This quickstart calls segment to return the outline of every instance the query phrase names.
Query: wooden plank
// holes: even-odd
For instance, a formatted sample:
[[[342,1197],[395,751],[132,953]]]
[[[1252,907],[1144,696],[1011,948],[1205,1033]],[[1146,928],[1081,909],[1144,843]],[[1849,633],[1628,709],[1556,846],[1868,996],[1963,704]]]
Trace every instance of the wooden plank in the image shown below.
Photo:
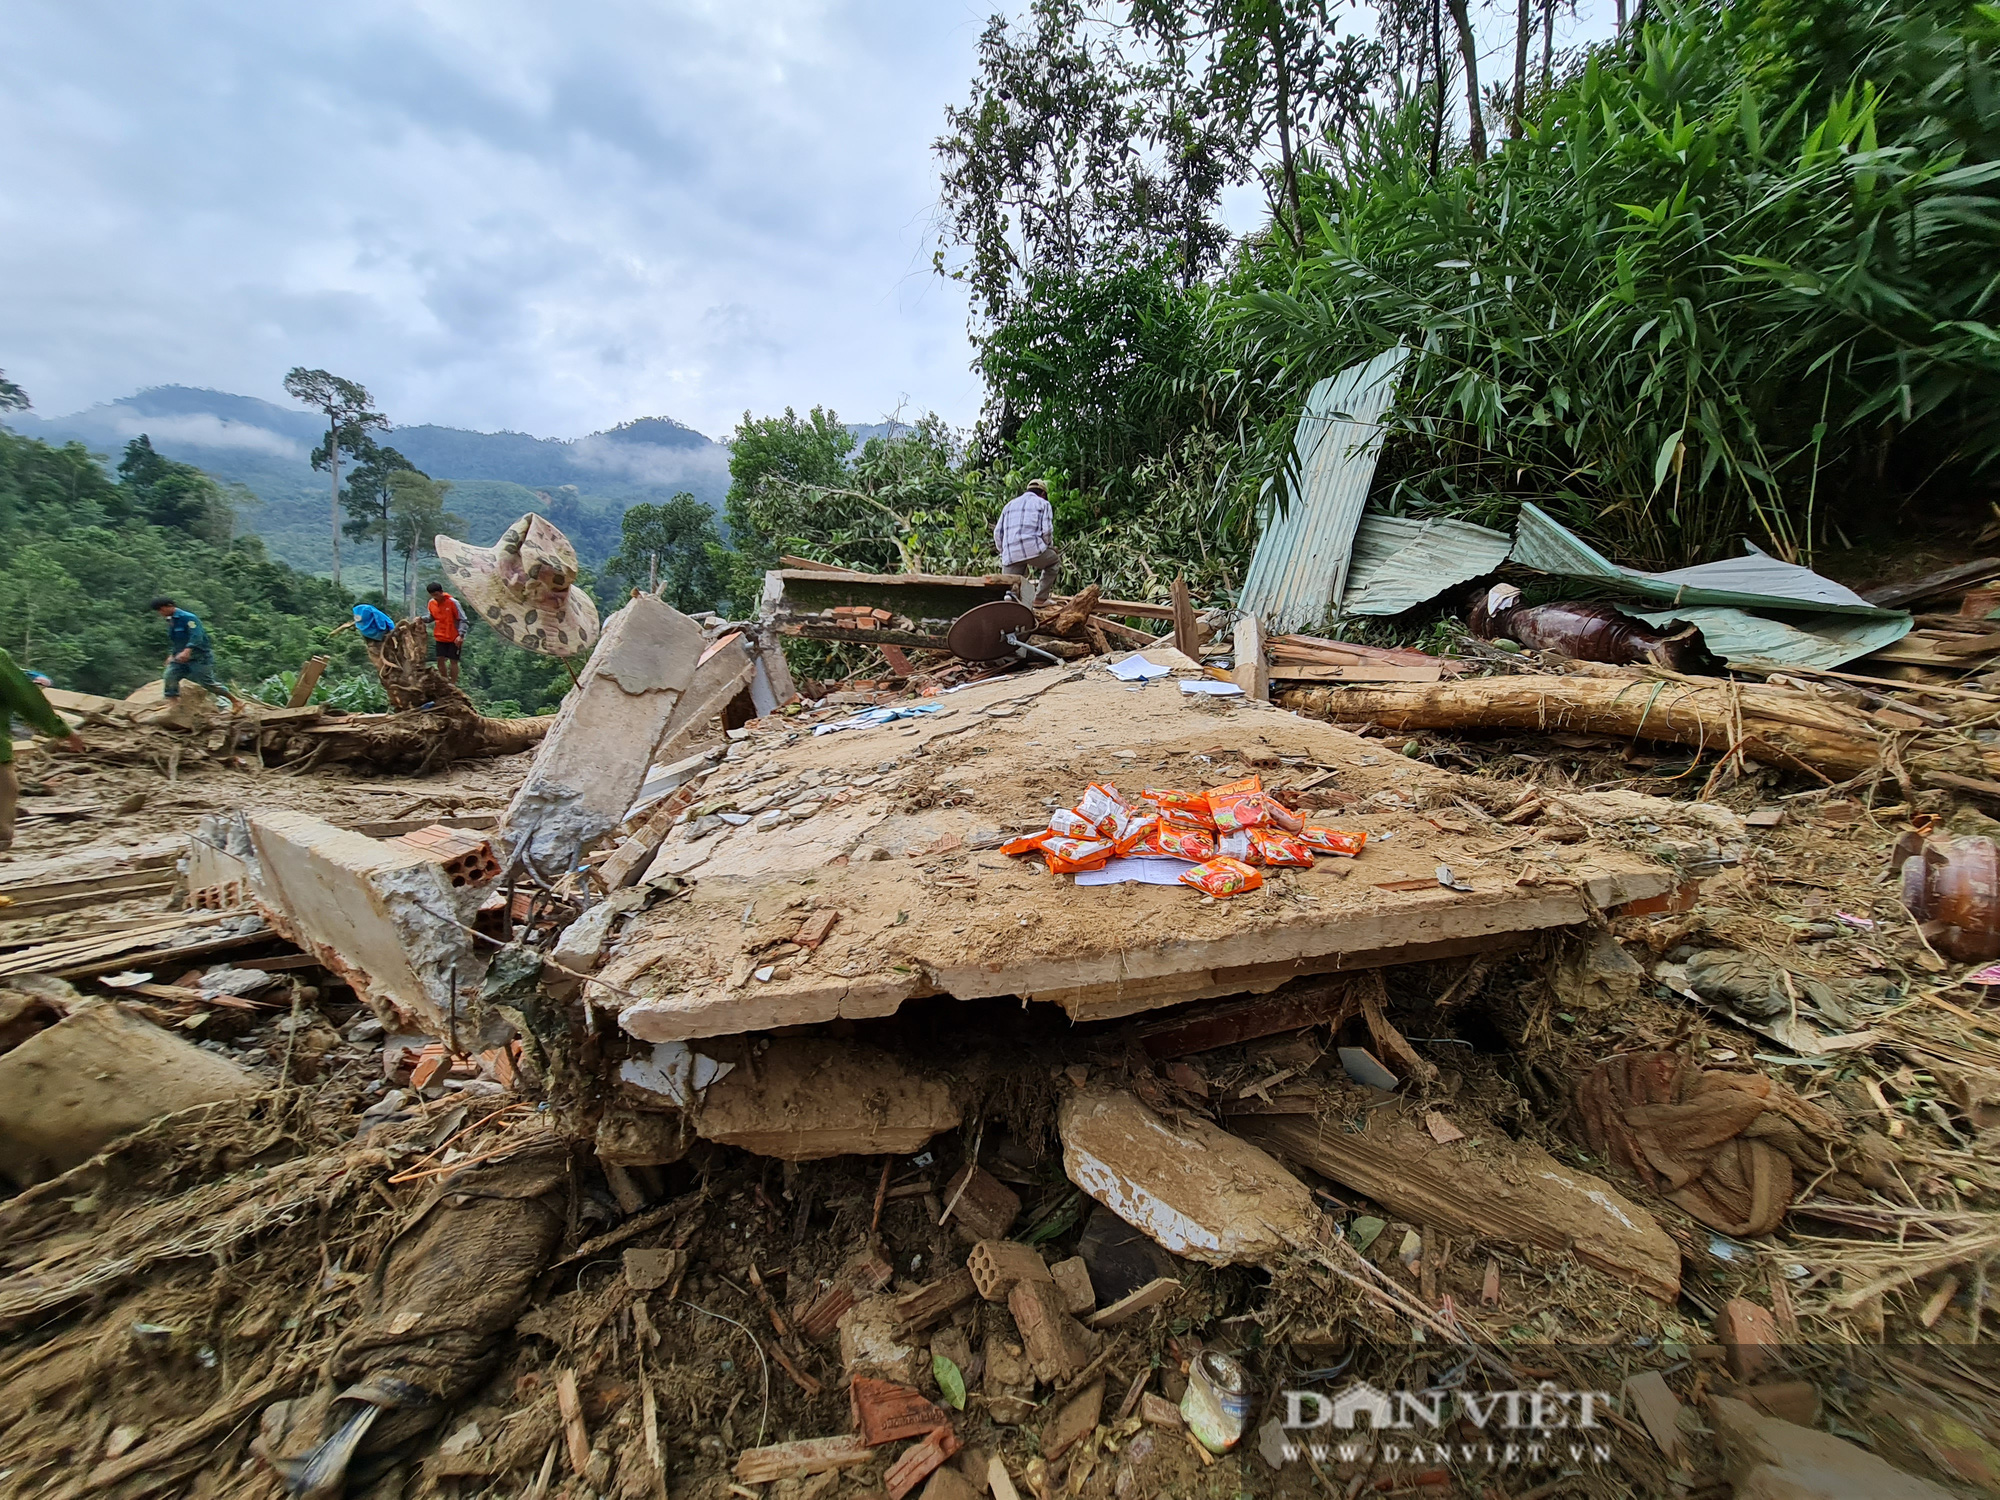
[[[174,889],[174,879],[170,876],[163,878],[155,875],[151,883],[58,897],[25,900],[0,892],[0,921],[21,921],[119,901],[165,896]]]
[[[1172,606],[1122,600],[1100,599],[1093,607],[1092,614],[1103,616],[1140,618],[1171,622],[1174,617]]]
[[[1423,665],[1440,659],[1411,648],[1385,648],[1296,634],[1269,637],[1267,646],[1274,660],[1329,661],[1338,664],[1370,662],[1388,662],[1406,665]]]
[[[1171,588],[1174,646],[1192,660],[1199,660],[1200,633],[1194,612],[1188,587],[1184,577],[1177,576]]]
[[[1142,1026],[1135,1035],[1141,1047],[1155,1061],[1165,1061],[1281,1033],[1339,1021],[1360,1011],[1358,998],[1352,997],[1344,980],[1304,984],[1296,988],[1246,1000],[1217,1005]]]
[[[1777,670],[1777,675],[1810,677],[1885,688],[1919,696],[1930,696],[2000,703],[2000,695],[1953,686],[1891,679],[1836,670],[1807,668],[1794,665],[1787,665]]]
[[[1881,608],[1898,608],[1930,598],[1948,594],[2000,576],[2000,558],[1985,558],[1930,573],[1907,583],[1884,586],[1864,591],[1861,597]]]
[[[169,860],[161,860],[148,867],[103,875],[0,886],[0,897],[12,898],[16,902],[37,901],[102,892],[114,894],[106,899],[116,899],[117,892],[172,882],[175,877]]]
[[[1936,772],[1925,772],[1922,780],[1931,785],[1954,789],[1994,799],[2000,799],[2000,782],[1961,776],[1952,773]]]
[[[1265,660],[1265,641],[1260,621],[1253,615],[1245,614],[1236,621],[1233,635],[1234,679],[1248,698],[1268,702],[1270,695],[1270,672]]]
[[[289,696],[287,706],[294,709],[307,706],[314,691],[329,662],[328,657],[316,655],[308,659],[302,666],[296,678],[294,687]]]
[[[1083,1321],[1088,1328],[1098,1330],[1119,1325],[1142,1313],[1176,1298],[1184,1291],[1183,1284],[1174,1277],[1161,1277],[1149,1282],[1122,1299],[1086,1316]]]
[[[43,971],[64,978],[92,976],[114,968],[154,966],[188,958],[200,957],[266,943],[280,943],[284,940],[269,930],[169,948],[95,956],[70,961]],[[221,915],[236,917],[244,915],[242,911],[232,911]],[[17,969],[12,972],[37,972],[33,969]],[[18,960],[22,955],[16,954],[9,961]]]
[[[1412,666],[1388,663],[1359,663],[1352,665],[1325,663],[1309,664],[1279,660],[1269,668],[1269,679],[1288,682],[1436,682],[1442,679],[1442,667],[1436,663],[1426,666]]]
[[[933,650],[948,650],[945,638],[921,632],[886,628],[864,629],[822,621],[812,620],[779,627],[782,633],[810,639],[876,646],[890,645]]]
[[[758,1484],[816,1474],[869,1463],[875,1458],[874,1450],[853,1433],[838,1436],[807,1439],[748,1450],[738,1457],[734,1470],[735,1478],[744,1484]]]
[[[780,555],[778,560],[782,568],[833,573],[846,573],[852,575],[853,571],[838,564],[791,555]]]

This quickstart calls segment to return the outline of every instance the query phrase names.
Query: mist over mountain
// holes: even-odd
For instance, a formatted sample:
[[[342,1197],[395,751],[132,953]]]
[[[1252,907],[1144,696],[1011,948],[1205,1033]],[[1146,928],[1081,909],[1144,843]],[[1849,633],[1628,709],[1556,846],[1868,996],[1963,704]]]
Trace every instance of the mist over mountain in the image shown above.
[[[728,484],[728,447],[668,417],[644,417],[570,441],[515,432],[487,433],[427,424],[395,428],[381,439],[430,476],[454,482],[446,505],[465,520],[468,540],[490,544],[511,521],[532,508],[547,516],[569,535],[586,565],[596,566],[617,549],[620,517],[631,504],[662,501],[685,489],[719,513]],[[239,506],[239,530],[258,534],[275,556],[310,572],[331,570],[328,475],[311,469],[308,455],[325,431],[318,414],[232,393],[164,385],[63,417],[43,418],[29,412],[9,413],[5,424],[18,433],[53,443],[78,441],[115,463],[126,442],[144,433],[165,456],[198,466],[226,483],[242,485],[262,503]],[[365,586],[372,549],[343,542],[343,563]]]

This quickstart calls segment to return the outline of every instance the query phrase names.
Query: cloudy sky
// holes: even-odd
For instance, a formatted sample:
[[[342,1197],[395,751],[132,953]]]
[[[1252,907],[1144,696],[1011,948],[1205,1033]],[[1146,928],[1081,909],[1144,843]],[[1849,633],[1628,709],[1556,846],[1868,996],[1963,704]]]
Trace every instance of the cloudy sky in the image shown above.
[[[0,363],[50,417],[160,383],[208,386],[283,402],[279,379],[291,365],[321,366],[364,382],[393,419],[570,437],[640,415],[669,415],[720,436],[743,414],[826,402],[851,422],[934,409],[962,424],[978,409],[959,291],[929,274],[936,167],[929,149],[948,103],[964,99],[988,0],[350,0],[335,7],[257,0],[10,0],[0,63]]]

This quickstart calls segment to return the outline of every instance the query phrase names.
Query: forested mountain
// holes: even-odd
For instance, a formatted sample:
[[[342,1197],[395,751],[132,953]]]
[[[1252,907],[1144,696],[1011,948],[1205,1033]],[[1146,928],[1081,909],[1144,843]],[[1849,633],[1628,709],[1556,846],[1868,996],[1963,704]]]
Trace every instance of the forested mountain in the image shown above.
[[[601,563],[618,548],[622,513],[635,503],[662,503],[685,490],[719,513],[728,482],[726,447],[669,418],[649,417],[568,441],[513,432],[486,433],[429,424],[394,428],[387,438],[404,457],[433,478],[453,481],[451,509],[465,520],[467,537],[488,543],[525,510],[538,509],[566,531],[589,566]],[[263,504],[239,509],[238,530],[260,536],[272,556],[312,573],[331,568],[327,476],[310,468],[309,453],[324,437],[324,420],[310,411],[218,391],[163,385],[58,419],[12,411],[5,422],[13,431],[58,445],[75,440],[114,461],[131,439],[145,433],[157,452],[251,491]]]

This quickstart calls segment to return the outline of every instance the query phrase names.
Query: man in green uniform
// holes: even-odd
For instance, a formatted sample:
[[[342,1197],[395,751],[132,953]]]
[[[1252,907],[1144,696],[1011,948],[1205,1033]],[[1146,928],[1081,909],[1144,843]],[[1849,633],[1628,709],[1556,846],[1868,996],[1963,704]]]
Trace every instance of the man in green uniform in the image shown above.
[[[180,608],[171,597],[161,596],[153,600],[149,608],[169,622],[170,651],[165,665],[163,695],[170,700],[178,698],[182,681],[191,679],[217,697],[233,697],[216,678],[212,645],[204,625],[193,612]]]
[[[57,714],[44,695],[4,650],[0,650],[0,853],[12,848],[20,783],[13,768],[12,720],[17,715],[42,733],[56,739],[72,752],[83,752],[85,742]]]

